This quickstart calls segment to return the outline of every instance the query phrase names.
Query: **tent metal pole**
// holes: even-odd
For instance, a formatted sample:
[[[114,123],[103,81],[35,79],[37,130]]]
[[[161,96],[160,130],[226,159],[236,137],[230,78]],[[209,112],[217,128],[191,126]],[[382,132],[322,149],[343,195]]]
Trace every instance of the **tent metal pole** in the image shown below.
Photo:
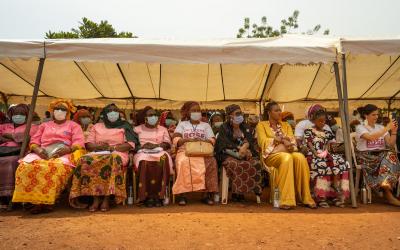
[[[41,80],[43,70],[44,66],[45,58],[40,58],[37,73],[34,87],[30,106],[27,121],[26,128],[24,133],[24,137],[20,153],[20,158],[22,158],[25,154],[28,144],[30,137],[30,131],[34,112],[35,108]]]
[[[341,85],[339,71],[338,62],[333,63],[334,68],[336,83],[338,97],[339,103],[339,109],[342,122],[342,125],[344,141],[346,161],[349,165],[350,169],[349,171],[350,187],[351,200],[353,208],[357,208],[357,203],[355,191],[354,187],[353,172],[353,168],[351,152],[350,145],[350,128],[348,119],[347,100],[347,84],[343,84],[343,91]],[[342,71],[343,75],[345,75],[345,71]],[[346,80],[344,76],[342,80]],[[343,67],[345,70],[345,63]]]

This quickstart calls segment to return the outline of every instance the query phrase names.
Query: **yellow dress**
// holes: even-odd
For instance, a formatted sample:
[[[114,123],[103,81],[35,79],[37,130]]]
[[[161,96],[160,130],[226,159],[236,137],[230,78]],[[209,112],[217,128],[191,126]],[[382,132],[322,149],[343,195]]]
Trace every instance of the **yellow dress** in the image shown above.
[[[295,152],[291,153],[285,152],[273,153],[274,150],[277,145],[274,144],[274,140],[276,133],[282,133],[282,135],[289,137],[295,145],[295,140],[292,129],[288,123],[282,121],[278,126],[278,128],[275,132],[271,127],[269,121],[259,122],[257,129],[257,138],[259,146],[261,149],[261,158],[266,166],[275,168],[274,179],[280,193],[280,206],[296,206],[296,197],[300,203],[307,205],[314,205],[315,203],[311,196],[310,189],[310,176],[309,167],[306,158],[301,153]]]

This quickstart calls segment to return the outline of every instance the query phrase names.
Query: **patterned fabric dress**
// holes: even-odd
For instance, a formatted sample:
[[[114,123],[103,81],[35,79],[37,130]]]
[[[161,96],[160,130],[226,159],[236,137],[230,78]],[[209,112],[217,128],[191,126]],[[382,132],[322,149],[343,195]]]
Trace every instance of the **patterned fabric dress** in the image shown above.
[[[332,177],[335,176],[340,176],[341,181],[340,186],[342,194],[347,198],[349,194],[348,168],[343,157],[338,154],[332,154],[328,152],[325,158],[321,158],[316,156],[309,150],[307,157],[306,157],[310,167],[310,176],[314,189],[314,196],[318,199],[334,198],[338,195],[333,188]],[[325,151],[329,142],[333,142],[335,140],[335,136],[331,131],[324,129],[324,131],[318,131],[314,128],[306,129],[304,133],[305,143],[311,143],[316,151]]]

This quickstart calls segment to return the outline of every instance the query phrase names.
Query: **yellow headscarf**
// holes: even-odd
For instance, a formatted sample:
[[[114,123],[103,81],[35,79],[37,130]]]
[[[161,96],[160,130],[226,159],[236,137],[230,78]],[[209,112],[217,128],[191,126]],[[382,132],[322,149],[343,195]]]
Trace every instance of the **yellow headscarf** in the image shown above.
[[[67,113],[66,119],[70,120],[71,111],[72,113],[76,112],[76,108],[71,100],[63,99],[57,99],[53,101],[52,101],[49,106],[49,110],[52,114],[54,110],[56,106],[57,106],[60,104],[64,106],[68,110]]]

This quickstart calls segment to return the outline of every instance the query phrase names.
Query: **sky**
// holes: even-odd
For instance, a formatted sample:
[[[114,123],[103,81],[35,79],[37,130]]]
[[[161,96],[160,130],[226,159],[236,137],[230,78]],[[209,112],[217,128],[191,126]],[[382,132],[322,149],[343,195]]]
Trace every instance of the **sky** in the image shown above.
[[[266,16],[269,24],[275,27],[279,27],[280,20],[292,14],[294,10],[300,10],[299,23],[299,31],[304,32],[318,24],[322,25],[322,30],[329,28],[332,36],[349,37],[377,37],[400,36],[400,0],[392,0],[278,0],[274,1],[266,0],[155,0],[52,0],[0,0],[0,39],[43,39],[48,30],[54,31],[67,30],[77,26],[82,17],[86,17],[97,22],[101,20],[107,20],[119,31],[129,31],[142,38],[203,39],[235,38],[238,30],[243,24],[243,19],[248,16],[252,22],[260,22],[262,16]]]

